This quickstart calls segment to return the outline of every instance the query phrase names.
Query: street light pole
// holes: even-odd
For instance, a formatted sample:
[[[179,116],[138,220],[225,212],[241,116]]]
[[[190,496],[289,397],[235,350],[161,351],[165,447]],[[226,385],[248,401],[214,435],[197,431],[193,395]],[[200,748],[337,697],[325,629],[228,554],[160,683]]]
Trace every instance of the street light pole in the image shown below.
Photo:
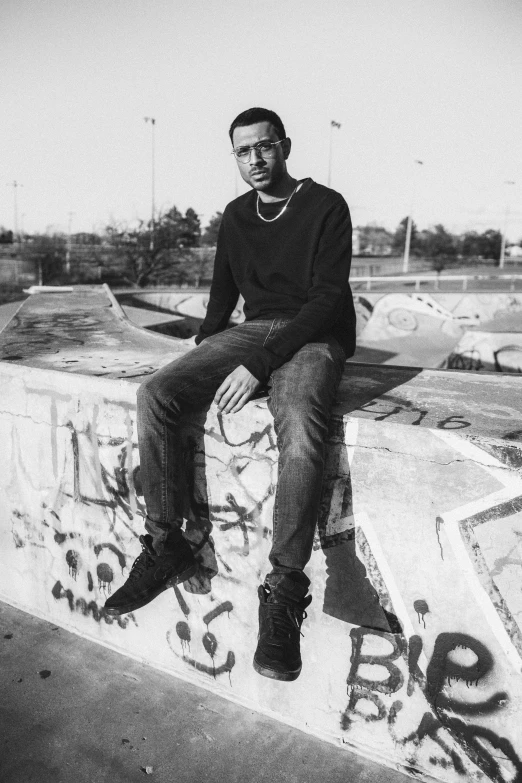
[[[403,261],[403,272],[404,274],[408,273],[409,267],[409,257],[412,228],[412,217],[415,192],[416,179],[415,175],[417,168],[415,167],[413,172],[412,181],[411,198],[409,214],[407,220],[406,234]],[[423,161],[415,160],[415,164],[423,165]]]
[[[71,246],[71,238],[72,218],[75,213],[71,211],[68,214],[68,234],[66,250],[66,272],[68,276],[70,273],[70,268]]]
[[[330,124],[329,152],[327,185],[330,187],[331,183],[332,157],[333,139],[333,128],[341,129],[341,124],[333,120],[332,120]]]
[[[144,120],[151,123],[152,137],[152,196],[151,219],[151,229],[150,250],[154,250],[154,240],[155,218],[155,128],[156,120],[152,117],[145,117]]]
[[[15,180],[7,186],[14,188],[13,189],[13,206],[14,216],[13,239],[16,244],[17,241],[19,249],[21,244],[20,237],[18,229],[18,213],[17,190],[19,187],[23,187],[23,185]]]
[[[507,232],[509,216],[510,207],[509,198],[506,198],[506,205],[504,223],[504,229],[502,234],[501,243],[500,257],[499,262],[499,269],[503,269],[505,262],[505,254],[507,238]],[[505,181],[504,184],[507,185],[515,185],[515,181]]]

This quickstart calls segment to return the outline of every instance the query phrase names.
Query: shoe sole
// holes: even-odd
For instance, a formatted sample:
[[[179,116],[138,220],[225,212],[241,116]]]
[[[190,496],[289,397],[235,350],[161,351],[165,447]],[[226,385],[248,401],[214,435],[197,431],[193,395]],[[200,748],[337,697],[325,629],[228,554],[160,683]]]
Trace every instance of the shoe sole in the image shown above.
[[[255,671],[261,675],[271,679],[283,681],[294,681],[299,677],[302,667],[301,665],[297,670],[283,672],[271,669],[258,663],[254,657],[253,664]]]
[[[105,607],[105,613],[112,616],[117,616],[131,612],[143,607],[152,601],[165,590],[189,579],[197,572],[197,563],[194,563],[183,572],[169,579],[151,595],[147,597],[121,607]]]

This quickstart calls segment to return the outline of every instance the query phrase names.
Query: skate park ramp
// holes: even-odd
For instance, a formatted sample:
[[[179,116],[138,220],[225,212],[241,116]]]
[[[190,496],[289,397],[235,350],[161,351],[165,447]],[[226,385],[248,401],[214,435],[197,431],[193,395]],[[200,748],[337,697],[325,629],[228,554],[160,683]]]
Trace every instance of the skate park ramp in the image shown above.
[[[431,294],[407,293],[368,294],[355,296],[357,319],[357,349],[352,361],[451,369],[518,373],[522,371],[522,294],[510,293],[435,293]]]
[[[512,293],[393,293],[354,294],[357,319],[357,349],[350,361],[363,363],[434,368],[518,373],[522,371],[522,294]],[[179,337],[187,337],[196,333],[205,316],[209,293],[160,292],[127,293],[116,296],[124,311],[133,322],[148,329]],[[243,321],[242,301],[231,317],[231,325]]]
[[[0,335],[0,600],[153,667],[427,783],[515,783],[522,779],[522,478],[522,377],[510,372],[463,372],[416,367],[347,363],[326,442],[326,461],[316,537],[308,569],[312,599],[302,631],[303,672],[293,684],[259,677],[251,665],[257,637],[257,588],[268,568],[278,470],[277,439],[266,398],[253,399],[236,415],[222,416],[214,405],[188,417],[182,431],[185,535],[198,559],[198,574],[134,613],[112,618],[104,609],[105,598],[124,583],[138,553],[146,510],[141,486],[136,421],[136,391],[142,378],[191,348],[178,339],[133,325],[108,288],[92,286],[60,292],[37,292],[21,304]],[[498,311],[484,313],[481,330]],[[474,309],[461,315],[476,318]]]
[[[196,291],[160,291],[156,292],[127,292],[115,295],[127,317],[140,326],[175,337],[186,338],[196,334],[205,316],[208,302],[209,293]],[[243,308],[243,301],[241,297],[230,319],[231,325],[244,321]]]

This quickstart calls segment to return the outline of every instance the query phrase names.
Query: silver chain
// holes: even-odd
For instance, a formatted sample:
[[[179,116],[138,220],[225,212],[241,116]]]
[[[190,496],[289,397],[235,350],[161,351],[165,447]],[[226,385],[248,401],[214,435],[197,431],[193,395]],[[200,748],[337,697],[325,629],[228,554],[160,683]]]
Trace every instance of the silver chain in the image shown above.
[[[274,218],[268,219],[262,216],[259,210],[259,204],[260,200],[259,193],[257,195],[256,208],[258,217],[265,222],[273,222],[279,218],[284,213],[288,206],[293,196],[296,192],[299,186],[298,182],[292,193],[288,199],[286,203],[278,214]]]

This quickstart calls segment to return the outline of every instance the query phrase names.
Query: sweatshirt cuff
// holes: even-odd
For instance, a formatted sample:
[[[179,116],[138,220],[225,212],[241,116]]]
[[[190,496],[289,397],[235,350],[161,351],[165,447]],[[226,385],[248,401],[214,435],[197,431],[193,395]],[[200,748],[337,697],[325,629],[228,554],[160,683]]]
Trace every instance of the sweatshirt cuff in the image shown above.
[[[252,352],[250,356],[242,362],[243,366],[263,385],[267,382],[273,370],[285,363],[286,359],[270,352],[264,348],[261,348]]]

